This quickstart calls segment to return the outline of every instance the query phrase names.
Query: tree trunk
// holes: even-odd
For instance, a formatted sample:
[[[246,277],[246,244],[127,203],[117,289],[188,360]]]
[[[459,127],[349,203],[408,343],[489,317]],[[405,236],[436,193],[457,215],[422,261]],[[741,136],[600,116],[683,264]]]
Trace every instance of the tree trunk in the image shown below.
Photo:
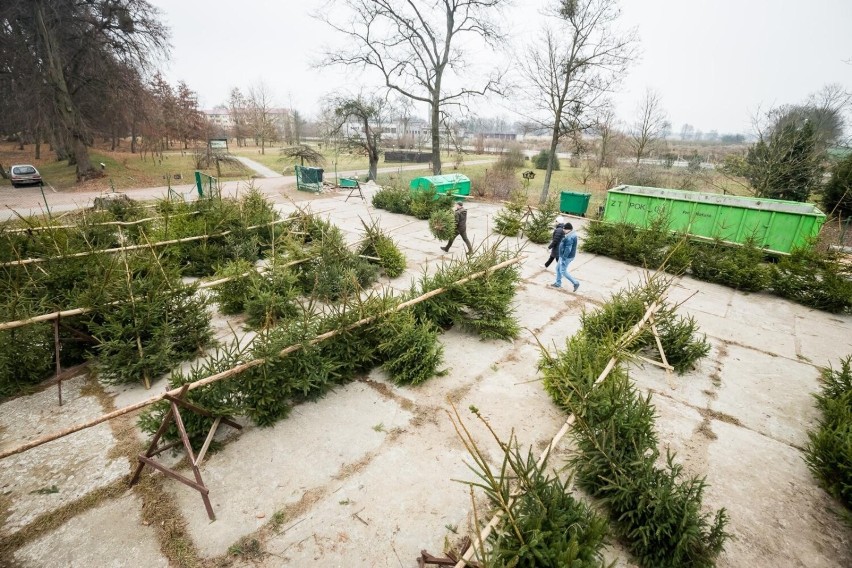
[[[35,141],[35,157],[36,161],[41,159],[41,141],[39,136],[37,134]]]
[[[542,206],[547,202],[549,189],[556,158],[556,150],[559,140],[559,127],[561,120],[561,109],[556,113],[550,145],[550,151],[541,194],[539,202]]]
[[[431,105],[431,127],[432,149],[432,155],[433,175],[440,175],[442,170],[441,164],[440,143],[440,111],[438,99],[438,95],[434,95]]]
[[[0,165],[0,178],[9,180],[9,178],[8,174],[7,174],[5,169],[2,164],[1,162]]]
[[[43,48],[43,56],[46,66],[46,78],[54,93],[54,105],[63,127],[70,136],[76,164],[77,180],[82,179],[93,172],[86,145],[86,138],[82,119],[68,89],[64,75],[63,64],[52,33],[47,28],[44,17],[44,8],[41,1],[35,1],[34,6],[35,18],[37,26],[37,32]]]
[[[131,153],[136,153],[137,149],[137,124],[134,118],[131,125],[131,145],[130,147]]]
[[[265,155],[265,137],[261,137],[261,154],[264,155]]]

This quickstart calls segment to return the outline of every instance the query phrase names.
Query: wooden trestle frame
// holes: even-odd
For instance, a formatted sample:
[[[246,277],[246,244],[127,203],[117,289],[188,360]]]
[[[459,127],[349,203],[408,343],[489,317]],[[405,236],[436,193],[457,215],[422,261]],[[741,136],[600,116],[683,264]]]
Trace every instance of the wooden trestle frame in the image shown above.
[[[164,398],[170,402],[170,408],[166,413],[146,452],[138,456],[138,465],[128,485],[133,486],[139,479],[143,469],[147,465],[180,482],[200,492],[208,516],[211,521],[215,520],[215,515],[209,497],[209,490],[205,485],[200,472],[199,466],[207,451],[221,422],[238,430],[242,429],[241,425],[223,416],[217,416],[205,409],[185,400],[184,397],[190,385],[186,384],[177,395],[164,394]],[[197,456],[194,453],[180,413],[179,407],[203,416],[214,419],[213,424]],[[194,481],[157,461],[153,459],[162,452],[181,445],[184,447],[194,475]],[[181,439],[160,446],[158,442],[173,421],[176,425]]]

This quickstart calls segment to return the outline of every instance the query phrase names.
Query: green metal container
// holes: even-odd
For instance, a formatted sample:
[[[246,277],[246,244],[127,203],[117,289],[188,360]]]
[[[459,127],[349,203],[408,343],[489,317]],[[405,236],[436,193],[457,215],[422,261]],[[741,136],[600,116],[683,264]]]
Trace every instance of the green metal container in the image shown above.
[[[360,184],[356,176],[351,178],[340,178],[338,183],[339,187],[344,188],[355,188]]]
[[[826,217],[821,211],[811,204],[799,202],[734,196],[657,188],[624,185],[608,191],[603,221],[622,222],[645,228],[661,214],[669,216],[670,230],[685,233],[699,238],[718,239],[728,243],[741,244],[752,238],[759,247],[774,253],[789,253],[792,249],[807,245],[809,239],[817,236]]]
[[[470,180],[467,176],[459,174],[447,174],[449,175],[426,176],[413,179],[410,183],[410,188],[412,192],[425,191],[433,190],[438,194],[443,194],[451,192],[455,195],[466,196],[470,196],[471,185]]]
[[[568,191],[562,191],[560,197],[560,212],[584,217],[588,209],[591,194],[589,193],[572,192]]]

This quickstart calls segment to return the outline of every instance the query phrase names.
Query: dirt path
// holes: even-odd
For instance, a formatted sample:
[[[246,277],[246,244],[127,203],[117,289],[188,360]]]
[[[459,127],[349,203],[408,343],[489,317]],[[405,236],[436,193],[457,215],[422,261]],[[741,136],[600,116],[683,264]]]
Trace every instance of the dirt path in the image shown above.
[[[243,156],[235,156],[238,161],[239,161],[248,168],[254,171],[261,176],[268,178],[274,178],[283,177],[283,174],[275,171],[260,163]]]

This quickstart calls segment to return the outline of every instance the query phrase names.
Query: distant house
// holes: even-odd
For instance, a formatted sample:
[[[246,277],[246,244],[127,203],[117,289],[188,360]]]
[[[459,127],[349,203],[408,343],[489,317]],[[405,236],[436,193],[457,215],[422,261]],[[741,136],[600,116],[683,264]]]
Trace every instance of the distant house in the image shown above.
[[[217,107],[213,109],[202,111],[212,125],[226,131],[232,129],[235,125],[235,121],[229,108],[221,107]],[[285,108],[273,108],[268,111],[278,129],[283,129],[290,120],[290,110]],[[249,109],[241,109],[241,112],[249,113]]]

